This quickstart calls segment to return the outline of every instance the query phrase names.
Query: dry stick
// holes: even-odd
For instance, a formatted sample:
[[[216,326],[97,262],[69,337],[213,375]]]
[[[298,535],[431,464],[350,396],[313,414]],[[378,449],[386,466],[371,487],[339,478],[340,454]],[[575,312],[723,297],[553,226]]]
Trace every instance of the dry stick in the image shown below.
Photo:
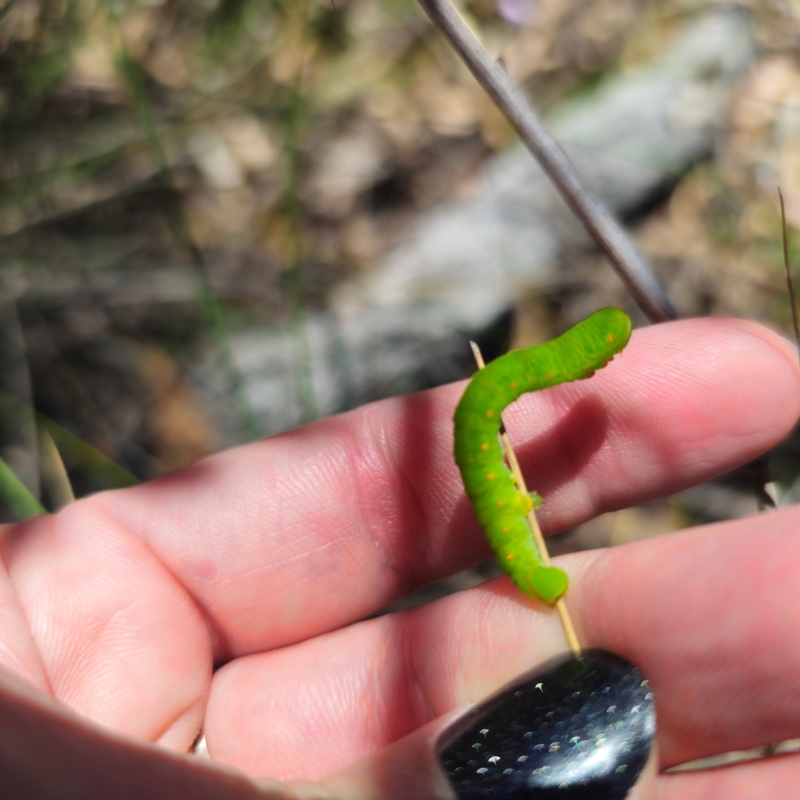
[[[55,510],[75,501],[75,496],[65,465],[56,445],[51,436],[46,430],[40,430],[39,437],[40,461],[42,476],[46,485]]]
[[[667,298],[647,265],[638,253],[629,238],[584,187],[580,177],[568,158],[545,128],[534,111],[500,64],[492,59],[448,0],[419,0],[420,4],[464,62],[475,78],[512,125],[525,145],[552,181],[569,207],[603,251],[641,309],[652,323],[675,319],[679,316]],[[756,496],[767,506],[774,505],[765,490],[769,470],[766,456],[760,456],[745,467],[750,475]]]
[[[491,99],[507,118],[529,150],[552,180],[567,204],[606,255],[639,306],[653,323],[678,318],[677,313],[666,297],[649,268],[636,250],[629,238],[585,188],[575,168],[541,122],[501,65],[493,61],[448,0],[418,0],[426,13],[445,36]]]
[[[555,607],[558,612],[567,642],[570,649],[577,658],[581,655],[581,646],[563,597],[556,602]],[[519,491],[527,496],[528,490],[516,456],[512,447],[510,439],[501,421],[500,437],[504,451]],[[532,508],[526,516],[539,552],[540,558],[545,566],[550,566],[551,562],[544,538],[534,512]],[[470,342],[479,371],[485,367],[485,363],[478,345],[474,342]]]
[[[800,325],[798,322],[798,312],[797,305],[790,268],[788,248],[788,238],[785,211],[784,199],[779,186],[778,191],[780,201],[784,263],[786,275],[787,285],[790,301],[795,337],[800,352]]]

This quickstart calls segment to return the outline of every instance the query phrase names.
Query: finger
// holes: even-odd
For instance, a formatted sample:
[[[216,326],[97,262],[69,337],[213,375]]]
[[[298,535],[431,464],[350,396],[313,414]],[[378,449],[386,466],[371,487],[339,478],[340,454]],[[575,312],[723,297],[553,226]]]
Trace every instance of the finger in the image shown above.
[[[287,782],[286,786],[298,795],[298,800],[394,800],[456,800],[456,794],[446,779],[436,755],[436,742],[440,735],[459,715],[449,714],[428,724],[380,751],[321,780],[312,782],[302,779]]]
[[[460,526],[449,497],[450,450],[432,461],[443,474],[440,493],[414,463],[402,463],[392,472],[380,458],[416,454],[411,444],[397,444],[398,403],[388,403],[215,459],[131,495],[103,495],[70,506],[59,514],[15,527],[2,545],[21,610],[31,625],[34,640],[56,696],[94,718],[123,731],[185,748],[195,735],[209,675],[208,632],[217,635],[216,655],[287,642],[346,621],[397,595],[404,585],[433,578],[447,565],[458,565],[458,553],[483,553],[483,538],[474,527]],[[684,437],[670,430],[671,442],[682,456],[673,463],[656,463],[663,479],[674,470],[691,479],[747,449],[742,441],[763,442],[775,435],[796,397],[785,398],[785,385],[796,377],[782,344],[762,329],[736,322],[704,321],[714,335],[694,329],[695,352],[715,353],[722,365],[711,371],[702,362],[688,365],[700,373],[727,379],[737,388],[733,401],[724,400],[708,422],[694,430],[701,449],[712,455],[698,466],[689,449],[692,413],[677,415]],[[291,501],[294,479],[275,492],[279,505],[272,507],[253,480],[269,473],[260,460],[292,445],[284,460],[298,478],[308,470],[327,494],[323,513]],[[329,464],[330,453],[362,455],[367,466],[355,470],[360,488],[348,498],[331,498],[330,490],[347,470],[333,476],[314,468],[315,463]],[[771,377],[755,418],[736,410],[748,391],[739,388],[742,365]],[[118,498],[135,517],[151,507],[155,515],[140,528],[151,551],[105,508]],[[435,411],[430,419],[447,421],[457,391],[443,390],[406,401]],[[634,408],[655,424],[650,398],[638,398],[629,386],[619,401],[637,421]],[[369,524],[351,521],[364,502],[375,504],[375,519]],[[660,349],[658,328],[643,332],[643,353]],[[687,333],[684,326],[662,326],[673,344]],[[675,371],[666,349],[658,366],[662,376]],[[347,433],[358,433],[366,416],[362,441],[346,449]],[[208,477],[209,495],[221,509],[217,515],[201,492]],[[241,503],[241,487],[255,491],[254,503]],[[703,393],[693,384],[683,412]],[[616,459],[614,437],[609,437],[605,461]],[[191,600],[172,578],[175,574],[191,588]],[[645,468],[636,491],[650,491]],[[639,450],[635,437],[627,448],[634,457]],[[152,549],[166,559],[168,570],[153,557]],[[597,470],[598,483],[606,486],[603,469]],[[379,514],[382,496],[386,495],[386,514]],[[207,613],[208,629],[195,604]],[[403,497],[419,499],[403,505]]]
[[[49,691],[49,685],[44,666],[29,628],[28,623],[5,566],[0,561],[0,668],[8,670],[24,678],[43,691]]]
[[[664,775],[659,778],[657,800],[734,800],[752,800],[756,798],[768,798],[772,800],[794,800],[797,796],[797,788],[800,781],[800,755],[785,755],[762,759],[711,770]]]
[[[456,723],[460,715],[456,713],[438,719],[373,755],[343,769],[330,777],[314,783],[303,781],[291,781],[286,785],[297,793],[299,800],[331,800],[335,798],[357,798],[361,800],[406,800],[412,796],[416,800],[457,800],[458,795],[443,773],[441,761],[437,754],[437,742],[450,726]],[[657,786],[656,758],[650,758],[626,796],[626,800],[654,800]],[[534,790],[527,790],[525,796],[535,800],[540,794]],[[477,791],[472,796],[492,796],[490,789],[478,795]],[[553,796],[551,788],[547,796]]]
[[[800,697],[796,677],[800,668],[800,647],[795,633],[800,627],[800,585],[796,567],[800,553],[800,507],[796,507],[655,539],[645,545],[603,552],[570,568],[575,588],[570,604],[578,609],[586,641],[632,659],[647,673],[659,699],[658,706],[662,763],[670,766],[714,754],[763,746],[800,736]]]
[[[384,779],[360,765],[347,776],[334,776],[326,785],[300,781],[292,788],[265,777],[253,782],[240,773],[203,759],[176,754],[158,746],[112,734],[107,729],[94,726],[16,676],[0,668],[0,784],[5,800],[54,800],[70,796],[84,800],[174,800],[178,798],[203,798],[207,800],[361,800],[410,796],[397,793],[399,787],[386,788]],[[430,745],[436,730],[447,720],[443,720],[383,755],[380,763],[406,775],[422,792],[413,796],[418,800],[454,800],[434,759]]]
[[[221,455],[150,484],[90,500],[112,525],[141,536],[205,611],[217,636],[217,659],[292,643],[373,613],[413,589],[485,558],[488,552],[452,461],[452,413],[463,386],[458,385],[384,402]],[[735,320],[702,319],[637,330],[626,352],[590,380],[526,396],[507,417],[531,484],[545,496],[542,519],[550,531],[572,525],[599,512],[677,490],[724,472],[772,446],[790,430],[800,410],[798,371],[792,348],[761,326]]]
[[[36,683],[71,708],[118,731],[186,751],[200,728],[212,672],[211,643],[203,617],[186,593],[142,541],[108,525],[90,504],[74,503],[58,514],[39,517],[12,529],[2,543],[2,557],[11,581],[10,591],[20,610],[16,619],[1,618],[0,640],[10,645],[28,643],[46,678]],[[36,681],[31,658],[7,664],[17,674]]]
[[[800,508],[642,541],[611,550],[577,554],[558,560],[571,574],[572,588],[566,599],[585,646],[607,649],[637,664],[653,686],[657,702],[659,747],[664,767],[714,754],[760,746],[800,736],[800,694],[796,690],[800,650],[795,633],[800,624],[800,589],[795,566],[800,558]],[[422,607],[372,620],[287,648],[237,659],[215,673],[204,727],[211,756],[253,774],[268,774],[280,779],[321,777],[369,755],[441,715],[476,701],[566,647],[556,613],[523,597],[505,577]],[[287,693],[286,685],[301,687]]]
[[[343,770],[338,774],[315,784],[300,782],[289,784],[301,800],[327,800],[356,797],[360,800],[406,800],[409,796],[421,800],[454,800],[450,787],[442,785],[438,762],[432,753],[435,737],[443,726],[437,725],[413,735],[374,756]],[[716,769],[661,775],[654,780],[647,774],[628,796],[627,800],[749,800],[763,797],[772,800],[795,800],[800,776],[800,755],[787,755],[756,760]]]
[[[0,670],[0,780],[3,797],[12,800],[53,800],[67,797],[85,800],[142,800],[174,800],[178,798],[206,798],[210,800],[294,800],[295,794],[273,781],[263,781],[260,788],[240,774],[192,757],[176,755],[163,748],[121,737],[88,723],[20,679]]]

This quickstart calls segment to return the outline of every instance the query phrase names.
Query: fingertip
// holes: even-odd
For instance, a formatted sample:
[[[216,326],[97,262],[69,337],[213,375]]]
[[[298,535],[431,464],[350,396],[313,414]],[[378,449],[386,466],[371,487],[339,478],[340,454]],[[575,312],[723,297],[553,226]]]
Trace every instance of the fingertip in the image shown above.
[[[299,800],[406,800],[412,796],[416,800],[457,800],[457,795],[446,778],[436,753],[437,743],[442,733],[469,709],[460,709],[441,716],[381,750],[343,769],[314,785],[291,781],[287,786],[298,795]]]
[[[318,782],[299,780],[294,780],[285,783],[284,787],[290,794],[291,800],[343,800],[344,796],[340,794],[335,794],[331,788]],[[263,784],[260,779],[257,783],[268,788],[270,783],[266,778]]]
[[[800,412],[800,366],[794,346],[782,336],[759,323],[743,319],[724,317],[705,317],[667,323],[642,330],[634,353],[635,368],[629,371],[629,379],[643,397],[668,418],[672,429],[683,426],[688,440],[707,450],[712,439],[729,449],[746,441],[747,446],[740,455],[739,464],[773,446],[791,430]]]
[[[785,362],[790,371],[795,377],[800,387],[800,363],[798,356],[797,346],[783,335],[767,327],[762,323],[740,318],[710,318],[711,320],[726,323],[733,328],[743,332],[767,346],[768,351],[776,355]]]
[[[743,401],[743,406],[749,409],[752,422],[765,431],[769,428],[773,433],[772,441],[764,441],[761,451],[771,448],[790,431],[800,414],[800,365],[796,346],[783,336],[760,323],[744,319],[711,317],[690,322],[702,323],[714,333],[724,332],[725,336],[719,344],[720,351],[729,359],[730,364],[727,370],[719,372],[725,382],[720,388]],[[711,335],[705,358],[699,360],[698,370],[705,364],[717,365],[713,344],[715,337]],[[755,400],[761,399],[761,407]]]

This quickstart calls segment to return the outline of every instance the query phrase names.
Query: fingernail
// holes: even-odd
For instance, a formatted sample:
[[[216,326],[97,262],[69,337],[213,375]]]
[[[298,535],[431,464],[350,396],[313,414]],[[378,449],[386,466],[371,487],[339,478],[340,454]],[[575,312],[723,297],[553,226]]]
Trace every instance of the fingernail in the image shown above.
[[[456,720],[453,726],[442,733],[436,745],[436,755],[458,800],[490,797],[494,800],[556,800],[621,800],[629,794],[644,769],[653,747],[656,727],[654,700],[647,681],[632,663],[602,650],[587,650],[577,659],[569,653],[538,666]]]

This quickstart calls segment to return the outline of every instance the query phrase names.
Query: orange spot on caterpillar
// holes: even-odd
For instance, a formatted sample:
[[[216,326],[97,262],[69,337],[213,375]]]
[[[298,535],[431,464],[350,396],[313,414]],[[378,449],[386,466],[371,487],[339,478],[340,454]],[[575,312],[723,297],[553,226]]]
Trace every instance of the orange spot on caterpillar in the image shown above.
[[[615,341],[615,337],[613,333],[608,333],[606,337],[606,340],[609,342],[613,342]]]
[[[510,531],[510,527],[509,526],[505,526],[501,529],[503,533],[507,533]]]
[[[510,387],[512,390],[517,388],[518,384],[516,382],[512,381],[510,384]]]
[[[486,477],[487,480],[489,481],[493,481],[495,478],[495,474],[493,473],[488,473]]]
[[[514,554],[512,553],[510,553],[505,556],[506,561],[507,560],[511,560],[514,558]]]
[[[485,442],[483,442],[482,444],[481,442],[480,449],[483,451],[488,451],[489,447],[489,444]]]
[[[552,380],[553,378],[553,374],[552,372],[548,372],[546,375],[546,379],[548,380]]]
[[[485,413],[485,415],[487,418],[491,418],[495,415],[494,414],[493,410],[489,409],[487,409]]]
[[[503,500],[498,500],[496,504],[498,508],[502,508],[505,504],[505,501]]]

